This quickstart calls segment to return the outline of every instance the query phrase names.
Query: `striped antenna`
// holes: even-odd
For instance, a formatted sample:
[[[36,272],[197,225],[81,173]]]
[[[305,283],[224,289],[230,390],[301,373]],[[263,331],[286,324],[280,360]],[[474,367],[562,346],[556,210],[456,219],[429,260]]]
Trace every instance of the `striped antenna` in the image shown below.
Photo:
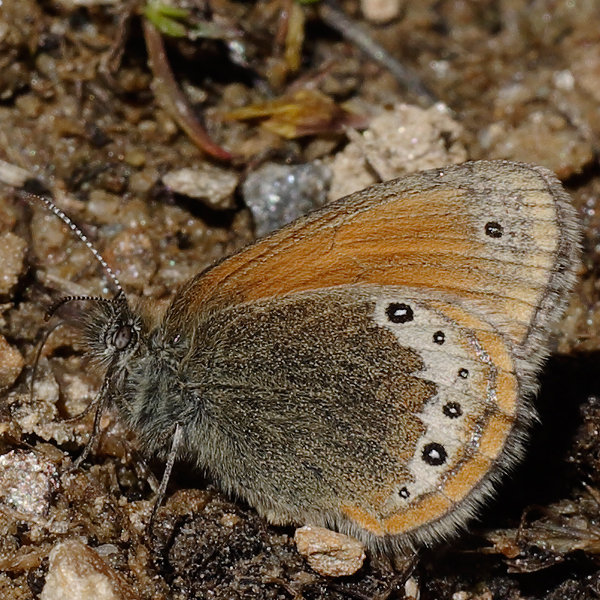
[[[81,230],[61,209],[56,206],[52,200],[43,196],[22,190],[23,193],[30,197],[42,202],[47,208],[72,230],[75,235],[84,243],[101,265],[108,276],[113,285],[116,289],[118,296],[124,292],[118,279],[113,271],[102,256]]]

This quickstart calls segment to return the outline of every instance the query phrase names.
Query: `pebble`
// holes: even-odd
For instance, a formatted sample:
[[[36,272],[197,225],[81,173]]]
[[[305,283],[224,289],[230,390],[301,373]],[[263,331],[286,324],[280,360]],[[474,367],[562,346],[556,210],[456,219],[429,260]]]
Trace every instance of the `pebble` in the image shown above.
[[[9,507],[24,517],[35,520],[44,518],[48,513],[53,493],[59,488],[59,477],[56,465],[50,460],[37,452],[10,451],[0,457],[0,496],[4,505]]]
[[[369,185],[393,179],[412,172],[462,163],[467,159],[467,152],[459,140],[462,132],[461,125],[452,119],[446,106],[440,103],[426,109],[406,104],[399,104],[390,110],[385,110],[373,118],[368,129],[361,134],[353,130],[347,131],[351,141],[345,149],[336,155],[332,166],[333,176],[328,199],[333,200],[357,191]]]
[[[172,171],[163,176],[162,180],[165,186],[176,193],[201,200],[213,209],[219,210],[232,209],[235,205],[234,193],[238,183],[238,177],[233,171],[219,168],[208,164],[204,164],[195,169],[187,168]]]
[[[299,553],[304,556],[311,568],[320,575],[334,577],[348,576],[354,574],[361,568],[366,557],[364,548],[359,541],[349,536],[320,527],[312,526],[305,526],[296,530],[294,538]]]
[[[17,283],[20,276],[24,270],[24,263],[27,247],[27,243],[20,237],[11,232],[6,232],[0,236],[0,294],[4,295],[8,295]]]
[[[0,390],[7,389],[12,386],[21,372],[25,363],[23,357],[19,351],[10,345],[4,336],[0,335]]]
[[[50,553],[49,560],[49,568],[45,584],[41,593],[41,600],[64,600],[68,599],[87,600],[139,600],[139,596],[123,578],[107,564],[96,551],[78,540],[72,539],[56,545]]]
[[[399,17],[403,4],[403,0],[361,0],[361,9],[365,18],[369,21],[380,24],[388,22]]]
[[[310,163],[289,166],[272,163],[267,163],[249,175],[243,185],[243,195],[245,203],[251,210],[255,225],[255,233],[259,238],[277,229],[314,209],[323,205],[327,199],[327,190],[331,175],[330,169],[320,161],[316,160]]]

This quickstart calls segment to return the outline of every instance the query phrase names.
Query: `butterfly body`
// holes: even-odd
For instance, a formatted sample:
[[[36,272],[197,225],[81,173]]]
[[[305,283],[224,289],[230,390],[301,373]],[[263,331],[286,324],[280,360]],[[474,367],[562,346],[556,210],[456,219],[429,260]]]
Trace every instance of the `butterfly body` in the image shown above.
[[[527,399],[535,387],[535,376],[548,351],[549,328],[563,312],[577,259],[577,225],[569,200],[557,181],[544,169],[501,162],[482,162],[418,174],[369,188],[311,214],[188,281],[162,314],[126,303],[92,301],[82,324],[92,358],[107,367],[106,392],[138,435],[147,452],[167,454],[177,425],[183,434],[179,452],[205,470],[228,492],[244,498],[271,522],[325,525],[355,535],[374,550],[398,551],[447,536],[472,516],[501,474],[520,456],[525,429],[532,415]]]

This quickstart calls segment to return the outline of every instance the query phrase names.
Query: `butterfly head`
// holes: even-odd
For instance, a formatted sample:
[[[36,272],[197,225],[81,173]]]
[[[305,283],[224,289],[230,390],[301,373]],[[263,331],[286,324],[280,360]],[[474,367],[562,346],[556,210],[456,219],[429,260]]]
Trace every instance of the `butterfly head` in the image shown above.
[[[52,315],[59,313],[62,321],[71,324],[79,331],[83,344],[92,363],[108,374],[123,371],[130,362],[142,349],[145,330],[143,320],[130,306],[122,291],[113,299],[81,296],[64,298],[51,311]]]
[[[142,321],[131,309],[124,295],[120,294],[113,300],[96,299],[90,300],[80,320],[81,332],[84,341],[89,351],[93,362],[110,370],[120,370],[124,368],[135,354],[139,351],[142,334]]]

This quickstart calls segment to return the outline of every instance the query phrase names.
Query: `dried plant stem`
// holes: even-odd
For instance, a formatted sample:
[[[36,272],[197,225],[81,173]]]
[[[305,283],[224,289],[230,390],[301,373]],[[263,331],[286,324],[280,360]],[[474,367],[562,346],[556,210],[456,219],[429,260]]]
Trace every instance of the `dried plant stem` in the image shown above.
[[[319,12],[321,19],[331,27],[340,33],[343,37],[357,46],[368,56],[391,72],[398,82],[409,91],[418,97],[423,104],[429,106],[439,101],[436,97],[422,82],[416,73],[411,69],[404,66],[392,56],[379,44],[372,39],[369,34],[337,7],[333,0],[323,0],[319,5]]]
[[[207,154],[219,160],[228,161],[232,159],[232,154],[219,146],[213,141],[199,122],[187,98],[180,89],[175,79],[166,56],[166,52],[161,34],[150,21],[144,18],[143,23],[144,35],[149,57],[150,66],[154,75],[153,89],[158,102],[176,121],[198,147]]]

